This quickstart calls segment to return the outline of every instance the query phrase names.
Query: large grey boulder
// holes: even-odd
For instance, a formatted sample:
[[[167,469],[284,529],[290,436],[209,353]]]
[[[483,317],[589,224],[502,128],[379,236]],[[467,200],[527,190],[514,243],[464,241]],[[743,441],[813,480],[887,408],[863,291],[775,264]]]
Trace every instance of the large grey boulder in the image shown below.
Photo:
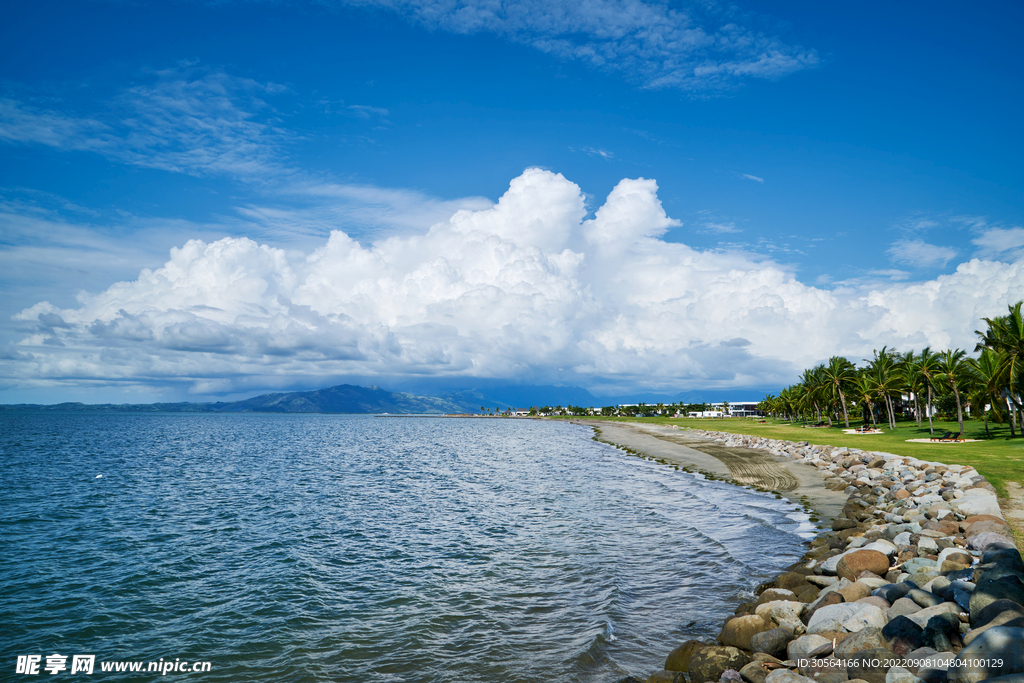
[[[882,609],[874,605],[861,603],[842,603],[835,605],[831,605],[819,608],[811,617],[807,626],[807,632],[812,634],[827,631],[840,631],[855,632],[867,627],[883,627],[886,622],[885,615]]]
[[[1018,604],[1024,606],[1024,585],[1016,571],[995,569],[984,572],[971,594],[969,606],[972,617],[972,623],[977,619],[977,615],[983,609],[996,600],[1009,600]]]
[[[1024,628],[997,626],[986,631],[977,637],[959,653],[956,661],[947,671],[948,683],[975,683],[997,677],[1024,673]]]
[[[809,653],[831,641],[823,636],[811,634],[801,636],[790,642],[787,648],[788,659],[795,661],[801,659],[805,659]]]
[[[778,669],[768,674],[765,680],[768,683],[817,683],[814,679],[798,674],[788,669]]]
[[[892,666],[887,672],[885,682],[888,683],[923,683],[923,681],[907,669],[899,666]]]
[[[873,683],[886,683],[886,676],[889,669],[897,658],[896,653],[884,647],[860,651],[847,659],[847,674],[850,679],[861,679]]]
[[[957,615],[964,613],[964,609],[957,604],[952,602],[942,602],[934,606],[926,608],[908,615],[905,617],[923,628],[927,627],[930,620],[934,617],[947,613]]]
[[[784,625],[782,626],[756,634],[750,639],[750,650],[756,653],[764,653],[776,656],[784,656],[786,653],[787,646],[794,636],[794,628],[790,625]]]
[[[842,659],[847,659],[859,651],[878,648],[887,648],[888,644],[880,629],[873,627],[869,627],[864,629],[845,638],[836,645],[834,653],[837,658]]]
[[[691,683],[717,683],[723,672],[728,669],[739,670],[750,661],[750,657],[736,647],[724,646],[709,646],[697,650],[691,656],[688,663],[688,675]]]

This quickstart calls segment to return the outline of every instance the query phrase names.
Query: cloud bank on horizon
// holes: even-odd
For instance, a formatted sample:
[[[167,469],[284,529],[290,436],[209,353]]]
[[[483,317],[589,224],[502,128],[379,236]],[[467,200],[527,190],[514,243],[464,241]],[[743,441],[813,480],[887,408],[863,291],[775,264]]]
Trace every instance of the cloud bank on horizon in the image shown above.
[[[190,384],[193,394],[215,394],[341,376],[504,378],[526,383],[582,385],[601,395],[638,387],[653,390],[784,384],[801,368],[837,353],[859,360],[884,344],[902,349],[972,347],[981,316],[998,315],[1024,295],[1024,263],[991,259],[998,248],[1017,249],[1016,233],[992,232],[978,242],[990,258],[965,260],[954,271],[923,282],[856,284],[827,290],[800,283],[790,268],[744,251],[699,250],[661,237],[679,222],[665,214],[653,179],[621,180],[590,219],[581,188],[558,173],[531,167],[512,181],[508,190],[492,207],[460,210],[427,230],[383,238],[365,246],[340,229],[309,254],[273,247],[242,236],[207,242],[195,239],[173,249],[165,265],[98,292],[79,294],[79,306],[63,308],[41,301],[14,316],[29,331],[6,352],[4,375],[17,383]]]

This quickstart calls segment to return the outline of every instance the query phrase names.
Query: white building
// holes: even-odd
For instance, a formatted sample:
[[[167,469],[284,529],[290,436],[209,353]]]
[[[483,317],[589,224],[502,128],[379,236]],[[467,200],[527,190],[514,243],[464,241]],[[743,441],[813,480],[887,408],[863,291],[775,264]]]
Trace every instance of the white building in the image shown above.
[[[727,401],[729,402],[712,403],[710,411],[693,412],[687,413],[691,417],[748,417],[761,416],[764,414],[757,409],[758,402]]]

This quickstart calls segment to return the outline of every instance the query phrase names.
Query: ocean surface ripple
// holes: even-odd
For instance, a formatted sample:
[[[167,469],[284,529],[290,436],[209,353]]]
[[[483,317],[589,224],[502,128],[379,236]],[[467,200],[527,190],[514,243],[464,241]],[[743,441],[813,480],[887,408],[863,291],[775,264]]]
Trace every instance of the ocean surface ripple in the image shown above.
[[[716,636],[722,620],[760,582],[798,559],[807,517],[790,502],[646,461],[592,440],[588,427],[546,421],[299,415],[0,413],[0,627],[4,633],[0,680],[13,679],[17,655],[69,655],[94,653],[102,680],[154,680],[155,674],[100,673],[100,661],[211,661],[207,674],[169,673],[205,683],[247,681],[602,683],[659,669],[669,648],[687,638]]]

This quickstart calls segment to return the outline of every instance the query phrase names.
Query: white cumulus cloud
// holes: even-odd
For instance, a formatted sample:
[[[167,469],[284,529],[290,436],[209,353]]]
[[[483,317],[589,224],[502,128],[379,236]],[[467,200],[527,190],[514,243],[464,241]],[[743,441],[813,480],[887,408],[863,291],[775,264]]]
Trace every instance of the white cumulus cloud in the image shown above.
[[[901,348],[971,346],[980,317],[998,314],[1024,295],[1023,264],[972,259],[951,273],[926,282],[891,282],[826,290],[802,284],[788,269],[740,252],[701,251],[661,239],[678,222],[664,213],[653,179],[623,179],[589,219],[581,188],[557,173],[529,168],[490,206],[458,210],[429,229],[362,244],[339,229],[310,253],[287,251],[241,237],[189,242],[173,250],[164,265],[98,292],[79,295],[79,305],[63,309],[42,301],[15,316],[24,330],[19,342],[0,361],[6,383],[59,382],[193,382],[196,391],[225,391],[336,376],[428,376],[505,378],[536,383],[570,382],[596,390],[643,387],[658,389],[785,383],[801,368],[838,352],[858,360],[884,344]]]

